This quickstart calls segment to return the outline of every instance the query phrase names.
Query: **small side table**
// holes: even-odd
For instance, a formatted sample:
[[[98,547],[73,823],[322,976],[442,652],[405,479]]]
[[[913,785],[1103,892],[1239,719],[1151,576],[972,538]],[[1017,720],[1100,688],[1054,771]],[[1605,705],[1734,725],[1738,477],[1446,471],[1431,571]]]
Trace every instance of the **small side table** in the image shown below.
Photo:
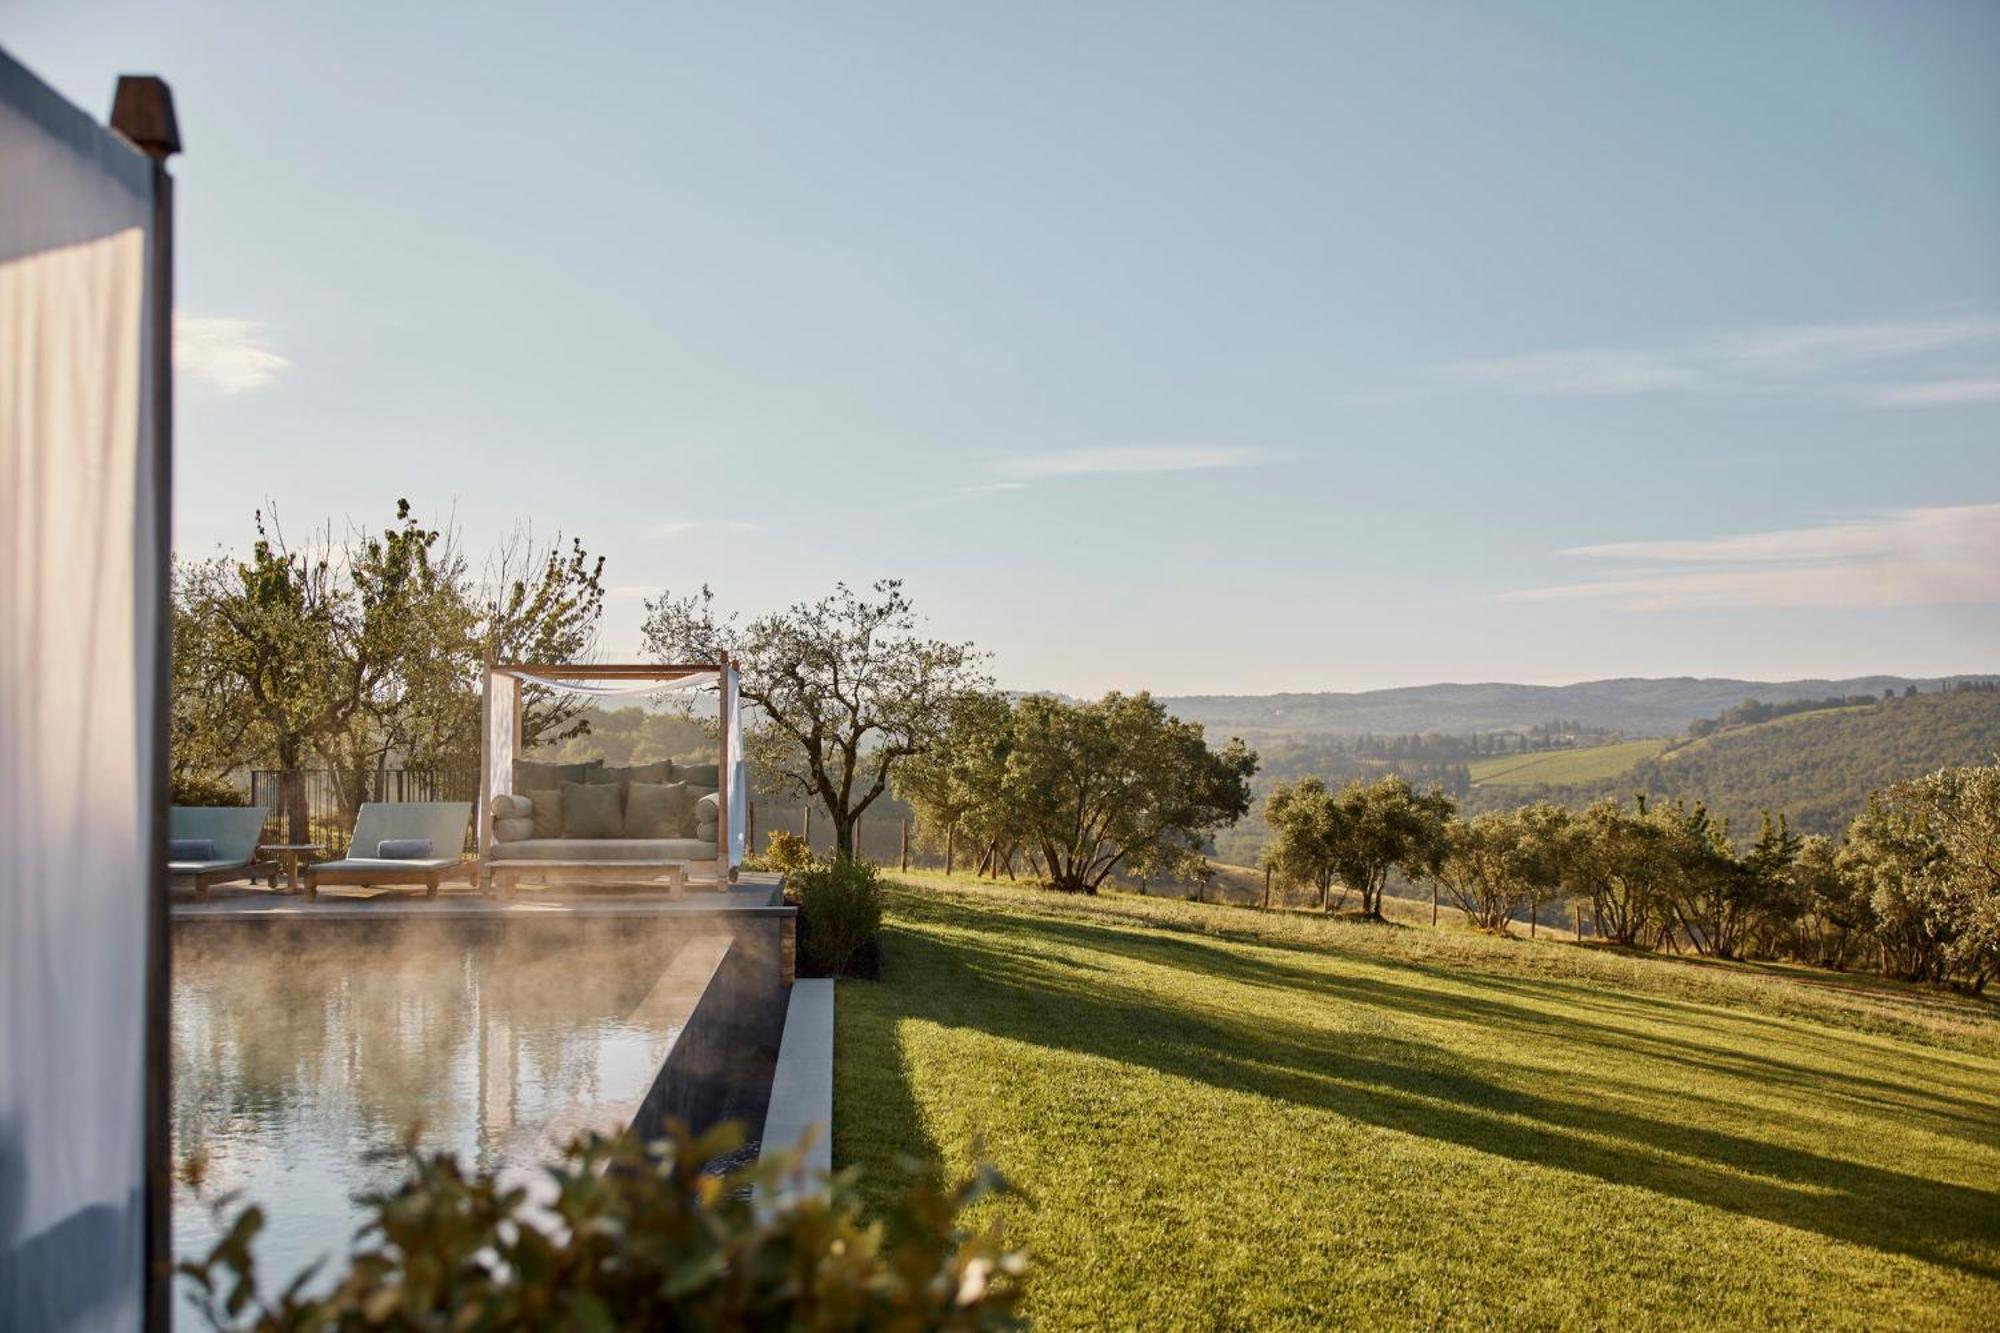
[[[260,854],[275,855],[278,859],[287,879],[287,893],[295,895],[302,892],[301,869],[315,854],[326,850],[326,844],[303,843],[299,844],[264,844],[259,847]]]

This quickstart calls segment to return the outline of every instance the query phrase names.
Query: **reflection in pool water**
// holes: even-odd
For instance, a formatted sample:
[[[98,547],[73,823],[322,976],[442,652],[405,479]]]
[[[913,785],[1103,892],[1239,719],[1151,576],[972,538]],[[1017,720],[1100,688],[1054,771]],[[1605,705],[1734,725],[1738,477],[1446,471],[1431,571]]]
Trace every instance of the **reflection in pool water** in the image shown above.
[[[350,1198],[357,1191],[392,1186],[404,1172],[397,1150],[414,1126],[425,1150],[448,1149],[485,1168],[526,1168],[550,1159],[579,1130],[622,1128],[642,1101],[725,942],[714,938],[643,934],[614,943],[533,946],[501,938],[443,940],[330,932],[304,949],[250,933],[205,932],[177,937],[173,982],[174,1148],[177,1179],[192,1156],[205,1159],[204,1193],[235,1191],[265,1207],[267,1227],[257,1243],[262,1285],[270,1292],[322,1255],[344,1253],[362,1215]],[[174,1249],[179,1258],[205,1252],[219,1233],[208,1204],[182,1182],[174,1190]]]

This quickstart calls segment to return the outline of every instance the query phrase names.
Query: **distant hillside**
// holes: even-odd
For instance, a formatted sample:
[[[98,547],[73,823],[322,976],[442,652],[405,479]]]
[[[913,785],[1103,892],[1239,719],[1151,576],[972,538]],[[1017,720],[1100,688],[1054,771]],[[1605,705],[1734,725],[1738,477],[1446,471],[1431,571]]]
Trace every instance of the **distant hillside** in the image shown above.
[[[1704,800],[1740,831],[1754,830],[1762,810],[1783,811],[1799,831],[1835,834],[1865,805],[1869,793],[1894,781],[1949,765],[1993,763],[2000,754],[2000,691],[1961,691],[1895,699],[1874,705],[1796,714],[1687,742],[1616,772],[1564,784],[1479,783],[1462,800],[1468,810],[1508,807],[1544,798],[1578,806],[1603,795],[1625,796],[1633,793]],[[1561,758],[1574,762],[1592,752],[1578,751]]]
[[[1251,696],[1208,695],[1165,698],[1165,704],[1174,715],[1204,724],[1220,735],[1241,735],[1253,742],[1261,737],[1495,731],[1534,726],[1559,717],[1637,737],[1679,735],[1698,719],[1712,718],[1751,698],[1774,704],[1800,699],[1902,691],[1913,683],[1926,694],[1940,689],[1939,679],[1868,676],[1835,680],[1815,679],[1775,682],[1720,678],[1624,678],[1555,686],[1508,684],[1440,684],[1351,693],[1304,693]]]

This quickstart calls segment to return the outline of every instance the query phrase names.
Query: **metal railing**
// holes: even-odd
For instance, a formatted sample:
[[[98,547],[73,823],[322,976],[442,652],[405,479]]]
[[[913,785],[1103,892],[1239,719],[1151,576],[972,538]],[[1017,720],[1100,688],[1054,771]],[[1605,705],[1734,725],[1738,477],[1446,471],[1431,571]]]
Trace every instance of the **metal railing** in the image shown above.
[[[251,770],[249,804],[266,808],[263,842],[272,843],[301,841],[324,844],[330,857],[344,854],[352,831],[353,813],[348,806],[370,801],[405,802],[458,800],[476,802],[479,794],[479,769],[473,765],[433,769],[380,768],[351,776],[355,797],[343,799],[341,783],[330,769]],[[468,830],[467,850],[476,846],[476,830]]]

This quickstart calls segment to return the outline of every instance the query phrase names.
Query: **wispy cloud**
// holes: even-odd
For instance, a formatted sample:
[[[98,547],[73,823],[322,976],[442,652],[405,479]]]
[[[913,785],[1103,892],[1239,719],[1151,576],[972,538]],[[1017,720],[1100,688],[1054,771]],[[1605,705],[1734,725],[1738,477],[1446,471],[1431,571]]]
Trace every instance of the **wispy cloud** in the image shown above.
[[[1639,393],[1687,385],[1698,379],[1697,371],[1657,355],[1612,349],[1587,349],[1460,362],[1453,371],[1464,380],[1498,387],[1509,392],[1533,395],[1613,395]]]
[[[1922,319],[1889,319],[1873,321],[1776,326],[1720,336],[1705,346],[1716,364],[1746,371],[1788,374],[1810,374],[1848,366],[1900,359],[2000,338],[2000,319],[1980,314]]]
[[[1848,379],[1859,374],[1869,399],[1886,406],[1926,405],[1937,402],[1989,401],[1977,393],[1984,380],[1944,380],[1967,397],[1923,397],[1935,385],[1870,385],[1866,378],[1892,366],[1907,376],[1910,362],[2000,342],[2000,317],[1972,314],[1921,318],[1768,326],[1722,333],[1669,349],[1587,348],[1462,361],[1446,367],[1446,374],[1460,382],[1527,396],[1589,396],[1641,394],[1680,389],[1770,388],[1828,384],[1852,393]]]
[[[1161,445],[1109,446],[1061,452],[1022,455],[995,463],[992,470],[1001,476],[1018,480],[1062,478],[1101,475],[1159,473],[1251,467],[1275,460],[1270,450],[1246,446],[1218,445]]]
[[[195,315],[176,312],[174,327],[174,353],[177,372],[225,393],[235,394],[265,386],[293,364],[288,358],[270,349],[265,342],[265,325],[237,317]]]
[[[1899,509],[1869,517],[1814,526],[1714,538],[1626,542],[1571,548],[1562,555],[1639,566],[1610,572],[1587,581],[1508,592],[1503,598],[1518,601],[1584,600],[1639,611],[1724,608],[1835,607],[1855,608],[2000,603],[2000,503]]]
[[[1890,386],[1880,391],[1874,400],[1878,405],[1892,407],[1926,407],[2000,402],[2000,374],[1992,377],[1947,379]]]
[[[973,497],[983,495],[1014,492],[1027,489],[1027,483],[1020,481],[992,481],[981,483],[971,483],[960,486],[955,494],[960,497]]]

